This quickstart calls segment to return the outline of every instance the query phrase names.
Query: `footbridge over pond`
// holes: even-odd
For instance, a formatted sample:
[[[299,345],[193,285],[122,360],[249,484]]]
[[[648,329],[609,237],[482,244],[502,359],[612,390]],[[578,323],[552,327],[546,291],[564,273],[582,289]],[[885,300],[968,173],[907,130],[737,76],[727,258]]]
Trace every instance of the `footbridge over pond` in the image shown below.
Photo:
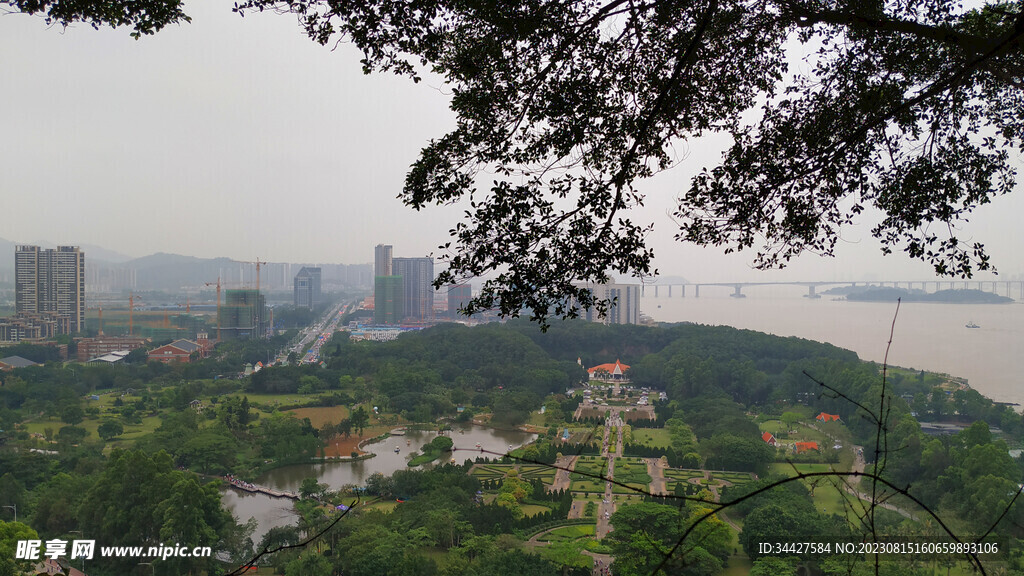
[[[701,289],[725,287],[733,290],[730,296],[737,298],[745,297],[743,289],[764,286],[797,286],[806,287],[808,298],[821,298],[818,289],[824,287],[848,286],[852,287],[863,286],[871,286],[916,289],[930,293],[948,289],[972,289],[1024,300],[1024,281],[1018,280],[941,280],[858,281],[795,281],[763,282],[702,282],[667,284],[651,284],[641,285],[641,296],[652,296],[658,298],[686,297],[688,288],[693,297],[700,297]]]

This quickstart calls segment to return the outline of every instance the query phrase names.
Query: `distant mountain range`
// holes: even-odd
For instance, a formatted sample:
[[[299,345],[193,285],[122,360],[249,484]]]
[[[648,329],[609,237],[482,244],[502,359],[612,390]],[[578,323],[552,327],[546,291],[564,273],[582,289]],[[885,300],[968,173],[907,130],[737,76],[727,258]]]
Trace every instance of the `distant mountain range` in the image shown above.
[[[36,245],[46,248],[56,248],[57,244],[45,241],[27,242],[13,242],[0,237],[0,271],[13,271],[15,250],[17,245]],[[87,261],[94,260],[104,263],[116,264],[130,261],[132,257],[95,245],[83,244],[77,244],[86,254]]]
[[[164,253],[158,253],[138,258],[132,258],[103,247],[79,244],[86,257],[87,290],[119,292],[126,289],[175,291],[183,287],[202,287],[207,283],[216,283],[219,278],[223,287],[256,286],[255,265],[233,261],[228,258],[206,258]],[[368,287],[372,285],[373,264],[320,264],[324,285]],[[291,290],[294,276],[302,266],[314,265],[309,263],[268,263],[261,266],[260,279],[261,287],[270,290]],[[0,280],[7,279],[13,282],[16,245],[31,244],[53,249],[56,245],[44,242],[16,242],[0,239]]]

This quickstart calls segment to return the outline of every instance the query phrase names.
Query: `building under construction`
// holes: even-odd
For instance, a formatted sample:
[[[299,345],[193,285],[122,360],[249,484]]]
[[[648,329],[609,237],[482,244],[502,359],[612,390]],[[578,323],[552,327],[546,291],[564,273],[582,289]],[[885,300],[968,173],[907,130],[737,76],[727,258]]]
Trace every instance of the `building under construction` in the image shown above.
[[[219,319],[219,328],[222,339],[245,338],[259,337],[266,333],[268,313],[265,304],[265,300],[258,290],[250,289],[228,289],[226,293],[225,303],[220,306]]]

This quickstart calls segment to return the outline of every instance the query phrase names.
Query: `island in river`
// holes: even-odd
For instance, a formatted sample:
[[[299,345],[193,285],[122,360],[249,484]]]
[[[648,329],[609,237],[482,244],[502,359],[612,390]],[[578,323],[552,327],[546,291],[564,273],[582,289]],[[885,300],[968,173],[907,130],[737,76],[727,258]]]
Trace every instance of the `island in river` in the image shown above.
[[[823,293],[830,295],[845,296],[845,300],[863,302],[894,302],[899,299],[904,302],[952,303],[959,304],[1001,304],[1015,302],[1011,298],[984,291],[972,289],[958,289],[942,290],[931,293],[920,290],[911,290],[900,288],[872,286],[845,286],[833,288]]]

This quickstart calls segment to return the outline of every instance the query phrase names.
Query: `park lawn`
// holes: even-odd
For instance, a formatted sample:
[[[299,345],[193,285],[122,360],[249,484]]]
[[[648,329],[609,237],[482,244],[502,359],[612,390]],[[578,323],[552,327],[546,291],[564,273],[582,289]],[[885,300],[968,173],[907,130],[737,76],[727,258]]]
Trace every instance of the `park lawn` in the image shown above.
[[[309,418],[313,427],[319,429],[328,423],[336,425],[344,419],[349,417],[349,410],[345,407],[340,405],[331,407],[316,407],[292,409],[287,412],[299,419]]]
[[[521,475],[524,480],[531,481],[538,478],[542,483],[549,485],[553,483],[556,471],[549,469],[545,472],[541,472],[525,473]]]
[[[541,414],[538,412],[532,412],[527,420],[527,424],[534,426],[547,428],[547,424],[546,426],[547,414]]]
[[[470,475],[480,480],[492,480],[504,477],[503,475],[494,473],[486,470],[482,470],[478,468],[472,471]]]
[[[573,492],[596,492],[603,493],[605,488],[605,482],[593,480],[574,480],[571,484],[570,490]]]
[[[798,473],[817,472],[827,472],[832,469],[832,465],[825,463],[797,463],[793,464],[787,463],[774,463],[770,465],[770,473],[782,474],[788,476],[794,476]]]
[[[100,409],[101,413],[105,410],[109,410],[115,408],[114,403],[121,396],[119,391],[104,390],[102,391],[98,390],[92,393],[100,398],[97,400],[91,400],[88,394],[85,398],[83,408],[96,407]]]
[[[482,465],[477,469],[483,469],[503,477],[516,468],[514,464],[491,464],[486,464]]]
[[[538,537],[538,541],[547,542],[571,540],[575,540],[580,538],[594,536],[596,525],[592,524],[585,525],[576,525],[559,527]]]
[[[827,514],[838,514],[852,519],[856,513],[864,511],[854,495],[844,494],[825,477],[819,477],[817,486],[814,490],[813,501],[816,509]],[[832,465],[828,464],[812,463],[788,464],[776,463],[771,465],[771,472],[795,476],[797,471],[803,473],[812,472],[827,472],[831,470]],[[803,482],[810,490],[812,479],[808,479]],[[852,510],[847,509],[844,500],[844,495],[851,506]],[[867,503],[862,501],[863,505],[867,507]]]
[[[398,502],[392,500],[390,501],[385,501],[379,502],[365,506],[360,510],[373,510],[388,513],[394,510],[398,506]]]
[[[605,474],[607,469],[607,461],[605,457],[586,456],[582,456],[577,460],[573,470],[576,472],[580,472],[594,476],[601,476]]]
[[[752,481],[752,477],[751,474],[742,472],[712,472],[712,478],[716,480],[723,480],[731,483],[735,485],[741,485]]]
[[[759,427],[762,432],[769,432],[778,438],[783,432],[788,432],[781,420],[776,419],[774,420],[768,420],[760,423]]]
[[[685,481],[691,478],[704,478],[704,472],[700,470],[665,469],[663,472],[664,477],[668,479]]]
[[[730,556],[727,561],[728,565],[718,576],[746,576],[750,573],[753,563],[745,554],[736,555]]]
[[[796,428],[797,434],[791,436],[789,440],[790,442],[799,441],[816,441],[823,447],[831,447],[831,442],[827,435],[820,431],[813,429],[806,425],[802,425],[798,423]]]
[[[794,425],[795,434],[787,434],[788,431],[780,420],[769,420],[759,424],[759,428],[763,432],[767,431],[774,435],[779,443],[783,445],[798,442],[811,441],[818,442],[820,446],[825,447],[826,443],[831,446],[829,439],[825,434],[808,426],[814,421],[798,422]]]
[[[645,494],[649,493],[649,484],[630,483],[626,483],[627,487],[616,484],[611,485],[613,494]]]
[[[857,516],[862,515],[869,505],[867,501],[862,501],[851,494],[842,492],[836,486],[820,483],[815,489],[812,500],[816,509],[825,514],[835,514],[846,517],[851,520],[856,520]]]
[[[217,398],[232,397],[236,397],[240,399],[244,397],[248,398],[250,404],[260,404],[269,407],[281,405],[293,405],[304,404],[312,400],[318,399],[322,396],[331,394],[334,391],[321,392],[305,395],[297,393],[272,394],[268,393],[254,393],[238,391],[229,393]]]
[[[634,469],[629,472],[621,472],[616,468],[614,480],[629,484],[647,485],[651,483],[652,479],[646,472],[646,470],[638,470]]]
[[[163,419],[159,416],[149,416],[142,418],[142,424],[124,424],[124,433],[112,440],[121,441],[129,441],[133,442],[140,437],[153,432],[161,425]]]
[[[552,509],[548,507],[540,505],[532,504],[521,504],[520,506],[525,516],[530,517],[534,516],[541,513],[548,512]]]
[[[646,428],[632,428],[633,443],[655,447],[666,448],[671,447],[671,440],[670,433],[667,429],[661,428],[656,429]]]

